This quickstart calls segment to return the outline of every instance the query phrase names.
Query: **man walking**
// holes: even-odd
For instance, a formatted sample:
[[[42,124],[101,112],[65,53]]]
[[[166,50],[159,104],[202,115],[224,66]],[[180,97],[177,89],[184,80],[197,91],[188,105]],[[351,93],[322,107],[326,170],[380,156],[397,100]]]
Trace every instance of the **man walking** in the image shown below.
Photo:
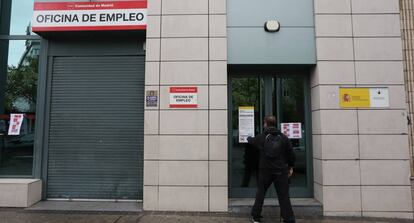
[[[273,182],[277,193],[283,222],[291,223],[295,223],[295,219],[290,200],[289,191],[288,178],[292,175],[295,159],[295,155],[289,139],[279,131],[276,129],[276,118],[273,116],[266,116],[264,122],[264,132],[254,137],[249,137],[247,142],[260,150],[259,175],[258,186],[254,205],[251,212],[254,223],[259,223],[262,217],[261,214],[265,195],[267,190]]]

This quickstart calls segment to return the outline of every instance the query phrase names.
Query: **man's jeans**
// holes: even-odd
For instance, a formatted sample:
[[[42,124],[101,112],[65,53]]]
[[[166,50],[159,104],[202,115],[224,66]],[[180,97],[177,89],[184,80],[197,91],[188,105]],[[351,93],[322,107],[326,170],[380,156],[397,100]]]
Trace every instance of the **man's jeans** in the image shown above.
[[[273,182],[277,193],[281,212],[282,219],[283,217],[284,222],[294,223],[295,219],[290,200],[289,196],[288,173],[288,169],[275,170],[259,169],[259,178],[258,185],[255,202],[251,213],[253,217],[260,217],[261,215],[264,198],[267,190]]]

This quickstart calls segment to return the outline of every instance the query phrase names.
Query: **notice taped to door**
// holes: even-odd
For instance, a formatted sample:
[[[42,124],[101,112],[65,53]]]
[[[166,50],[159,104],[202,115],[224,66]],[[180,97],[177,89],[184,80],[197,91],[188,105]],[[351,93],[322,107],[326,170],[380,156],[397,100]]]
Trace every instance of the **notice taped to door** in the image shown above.
[[[254,107],[252,106],[245,106],[243,107],[239,107],[239,143],[247,143],[247,138],[249,137],[253,137],[255,136],[254,125]]]
[[[284,135],[285,135],[290,139],[298,139],[302,138],[302,134],[301,123],[281,123],[281,130]]]
[[[20,135],[20,132],[23,121],[24,115],[22,114],[10,114],[10,122],[9,126],[8,135]]]

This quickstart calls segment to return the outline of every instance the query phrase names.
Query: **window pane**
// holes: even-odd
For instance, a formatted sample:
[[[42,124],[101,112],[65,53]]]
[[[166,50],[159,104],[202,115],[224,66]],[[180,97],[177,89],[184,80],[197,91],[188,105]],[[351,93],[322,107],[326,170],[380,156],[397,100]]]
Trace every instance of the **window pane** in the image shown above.
[[[11,8],[10,31],[10,35],[32,35],[31,30],[31,22],[33,14],[33,10],[34,0],[12,0],[11,3]]]
[[[38,61],[40,50],[40,42],[29,40],[18,40],[14,41],[1,41],[0,44],[0,135],[0,176],[11,175],[32,175],[33,152],[35,123],[36,98],[38,71]],[[21,129],[18,135],[9,135],[8,133],[10,122],[10,113],[23,114],[24,117],[21,125]]]

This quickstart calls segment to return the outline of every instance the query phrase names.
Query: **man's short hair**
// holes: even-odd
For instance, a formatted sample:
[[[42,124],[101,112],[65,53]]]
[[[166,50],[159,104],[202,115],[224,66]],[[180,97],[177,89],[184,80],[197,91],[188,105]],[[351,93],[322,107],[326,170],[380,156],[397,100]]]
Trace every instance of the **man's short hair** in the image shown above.
[[[270,127],[275,127],[276,125],[276,120],[275,116],[269,115],[267,116],[266,116],[264,120],[267,126]]]

